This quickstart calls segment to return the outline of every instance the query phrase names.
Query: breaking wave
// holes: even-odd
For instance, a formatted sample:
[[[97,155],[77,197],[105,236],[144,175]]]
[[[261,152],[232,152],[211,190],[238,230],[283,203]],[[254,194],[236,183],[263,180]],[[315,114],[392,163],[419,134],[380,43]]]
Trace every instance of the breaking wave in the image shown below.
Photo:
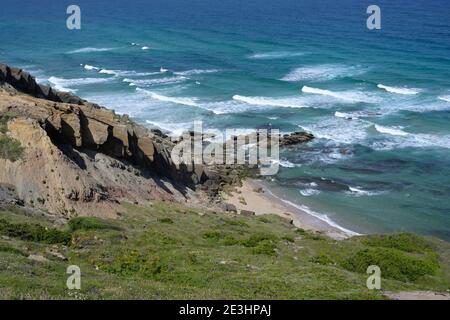
[[[419,93],[420,91],[420,89],[410,88],[394,87],[386,86],[382,84],[378,84],[377,87],[391,93],[406,95],[415,95]]]
[[[323,81],[330,80],[335,78],[349,76],[353,76],[359,74],[363,72],[363,70],[354,67],[350,67],[339,65],[333,65],[321,65],[297,68],[293,70],[282,78],[280,79],[283,81],[295,82],[304,81]]]
[[[300,102],[298,98],[294,98],[276,99],[264,97],[249,97],[238,95],[234,95],[232,98],[233,100],[246,103],[246,104],[264,106],[281,107],[298,108],[302,108],[309,107],[304,105]]]

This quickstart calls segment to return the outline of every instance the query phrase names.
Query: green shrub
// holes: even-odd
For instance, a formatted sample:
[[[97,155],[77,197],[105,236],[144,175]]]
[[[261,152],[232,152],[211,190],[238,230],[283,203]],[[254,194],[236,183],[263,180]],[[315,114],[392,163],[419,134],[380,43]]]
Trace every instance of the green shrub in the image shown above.
[[[223,245],[228,246],[239,244],[239,240],[236,239],[231,235],[224,232],[214,231],[208,231],[203,234],[203,238],[217,242],[221,241]]]
[[[248,228],[249,226],[245,221],[238,219],[232,219],[234,220],[228,219],[220,219],[226,224],[232,226],[236,226]]]
[[[104,262],[100,263],[101,268],[107,272],[117,274],[122,276],[126,276],[139,275],[146,277],[154,277],[162,272],[167,269],[167,266],[162,262],[158,256],[153,256],[149,257],[140,253],[134,250],[116,258],[111,262]]]
[[[263,223],[270,223],[270,220],[265,217],[259,217],[258,220]]]
[[[6,133],[7,131],[7,123],[12,117],[8,114],[0,114],[0,132],[2,133]]]
[[[13,224],[3,219],[0,219],[0,233],[11,237],[15,237],[26,241],[30,241],[41,242],[49,244],[59,244],[57,243],[68,244],[71,240],[71,236],[69,232],[63,231],[58,230],[53,228],[47,228],[37,224],[27,224],[23,223],[17,224]]]
[[[7,159],[14,162],[21,158],[24,149],[21,145],[19,141],[10,137],[6,136],[0,136],[0,158],[5,159]]]
[[[108,222],[98,218],[94,217],[77,217],[71,219],[68,224],[71,231],[84,230],[96,230],[107,229],[118,230],[121,229],[117,226],[115,226]]]
[[[257,233],[252,235],[247,239],[241,241],[241,244],[247,247],[254,247],[258,246],[259,243],[265,241],[276,243],[279,239],[277,237],[271,234],[263,233]]]
[[[168,218],[158,218],[157,221],[161,223],[172,224],[175,222],[172,219]]]
[[[323,265],[329,265],[334,263],[327,255],[321,254],[320,255],[312,257],[310,260],[312,263],[315,263]]]
[[[414,252],[421,253],[432,250],[432,248],[428,241],[422,237],[413,234],[407,233],[399,233],[401,234],[385,235],[375,235],[367,236],[363,241],[363,243],[370,246],[392,248],[407,252]]]
[[[272,255],[276,255],[276,243],[272,242],[274,241],[266,240],[262,240],[264,241],[260,241],[253,249],[252,252],[255,254],[261,254]]]
[[[360,251],[343,262],[342,266],[346,269],[353,272],[366,273],[368,266],[373,265],[379,266],[383,277],[390,278],[402,281],[414,281],[425,275],[433,275],[439,267],[437,260],[434,256],[427,256],[421,257],[411,256],[401,251],[390,248],[374,247],[376,248],[370,248]]]

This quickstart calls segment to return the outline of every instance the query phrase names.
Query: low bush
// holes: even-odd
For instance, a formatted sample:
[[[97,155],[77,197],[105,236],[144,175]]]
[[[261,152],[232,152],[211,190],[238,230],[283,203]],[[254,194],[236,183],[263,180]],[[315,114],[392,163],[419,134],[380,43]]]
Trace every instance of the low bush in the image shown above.
[[[368,266],[373,265],[379,266],[383,277],[390,278],[402,281],[414,281],[423,276],[428,275],[433,275],[439,267],[436,257],[427,255],[422,257],[411,256],[399,250],[390,248],[375,247],[360,251],[345,260],[342,264],[344,268],[350,271],[362,273],[366,273]]]
[[[6,136],[0,136],[0,158],[5,159],[7,159],[13,162],[19,160],[21,157],[23,153],[24,148],[21,145],[19,141],[10,137]]]
[[[310,260],[312,263],[316,263],[322,265],[327,265],[334,264],[333,260],[329,257],[327,255],[321,254],[316,256],[315,256],[310,259]]]
[[[259,243],[263,241],[267,241],[275,243],[279,240],[278,239],[277,237],[271,234],[265,233],[256,233],[252,235],[247,239],[241,241],[241,244],[247,247],[256,247]]]
[[[134,250],[116,258],[111,262],[104,262],[100,263],[101,268],[107,272],[117,274],[123,276],[128,276],[139,275],[145,277],[151,278],[156,276],[163,272],[168,267],[161,260],[158,256],[147,256]]]
[[[66,231],[62,231],[52,228],[47,228],[37,224],[27,224],[23,223],[15,224],[10,223],[4,219],[0,219],[0,233],[12,237],[18,238],[22,240],[29,241],[41,242],[49,244],[68,244],[71,240],[71,234]]]
[[[71,231],[84,230],[95,230],[108,229],[119,230],[120,228],[108,222],[98,218],[94,217],[77,217],[71,219],[68,224]]]
[[[264,241],[260,241],[252,250],[253,254],[257,254],[276,255],[276,250],[275,250],[277,246],[275,245],[277,244],[272,241],[268,240],[262,240]]]
[[[158,222],[163,223],[169,224],[173,224],[175,222],[170,218],[161,218],[157,219]]]
[[[363,243],[370,246],[379,247],[392,248],[407,252],[413,252],[422,253],[427,251],[432,250],[432,248],[428,241],[422,237],[413,234],[407,233],[399,233],[401,234],[385,235],[375,235],[367,236],[363,241]]]

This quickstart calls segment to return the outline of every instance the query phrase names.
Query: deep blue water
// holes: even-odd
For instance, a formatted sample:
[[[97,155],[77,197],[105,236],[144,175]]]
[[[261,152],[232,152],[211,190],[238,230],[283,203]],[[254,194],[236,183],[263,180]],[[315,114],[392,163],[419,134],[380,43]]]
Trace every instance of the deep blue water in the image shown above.
[[[250,0],[162,0],[98,1],[2,0],[0,16],[0,61],[23,67],[37,76],[39,80],[127,114],[144,124],[178,132],[190,127],[194,119],[202,119],[207,127],[251,129],[264,126],[271,126],[287,132],[303,129],[313,132],[317,138],[313,143],[282,152],[282,169],[271,183],[280,197],[328,217],[345,228],[362,233],[407,230],[450,239],[450,6],[447,0],[386,1]],[[76,3],[82,8],[82,29],[77,31],[66,30],[66,6]],[[371,4],[380,5],[382,12],[382,30],[370,31],[366,28],[366,7]]]

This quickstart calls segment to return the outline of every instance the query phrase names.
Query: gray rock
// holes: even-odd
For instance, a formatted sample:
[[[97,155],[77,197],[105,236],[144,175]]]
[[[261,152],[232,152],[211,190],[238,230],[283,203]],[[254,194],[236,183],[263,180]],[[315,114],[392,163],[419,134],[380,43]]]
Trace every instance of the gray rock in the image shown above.
[[[246,210],[241,210],[240,213],[241,215],[251,217],[251,216],[255,216],[256,213],[254,211]]]
[[[235,205],[227,203],[223,203],[222,206],[222,208],[224,211],[237,213],[237,209]]]

